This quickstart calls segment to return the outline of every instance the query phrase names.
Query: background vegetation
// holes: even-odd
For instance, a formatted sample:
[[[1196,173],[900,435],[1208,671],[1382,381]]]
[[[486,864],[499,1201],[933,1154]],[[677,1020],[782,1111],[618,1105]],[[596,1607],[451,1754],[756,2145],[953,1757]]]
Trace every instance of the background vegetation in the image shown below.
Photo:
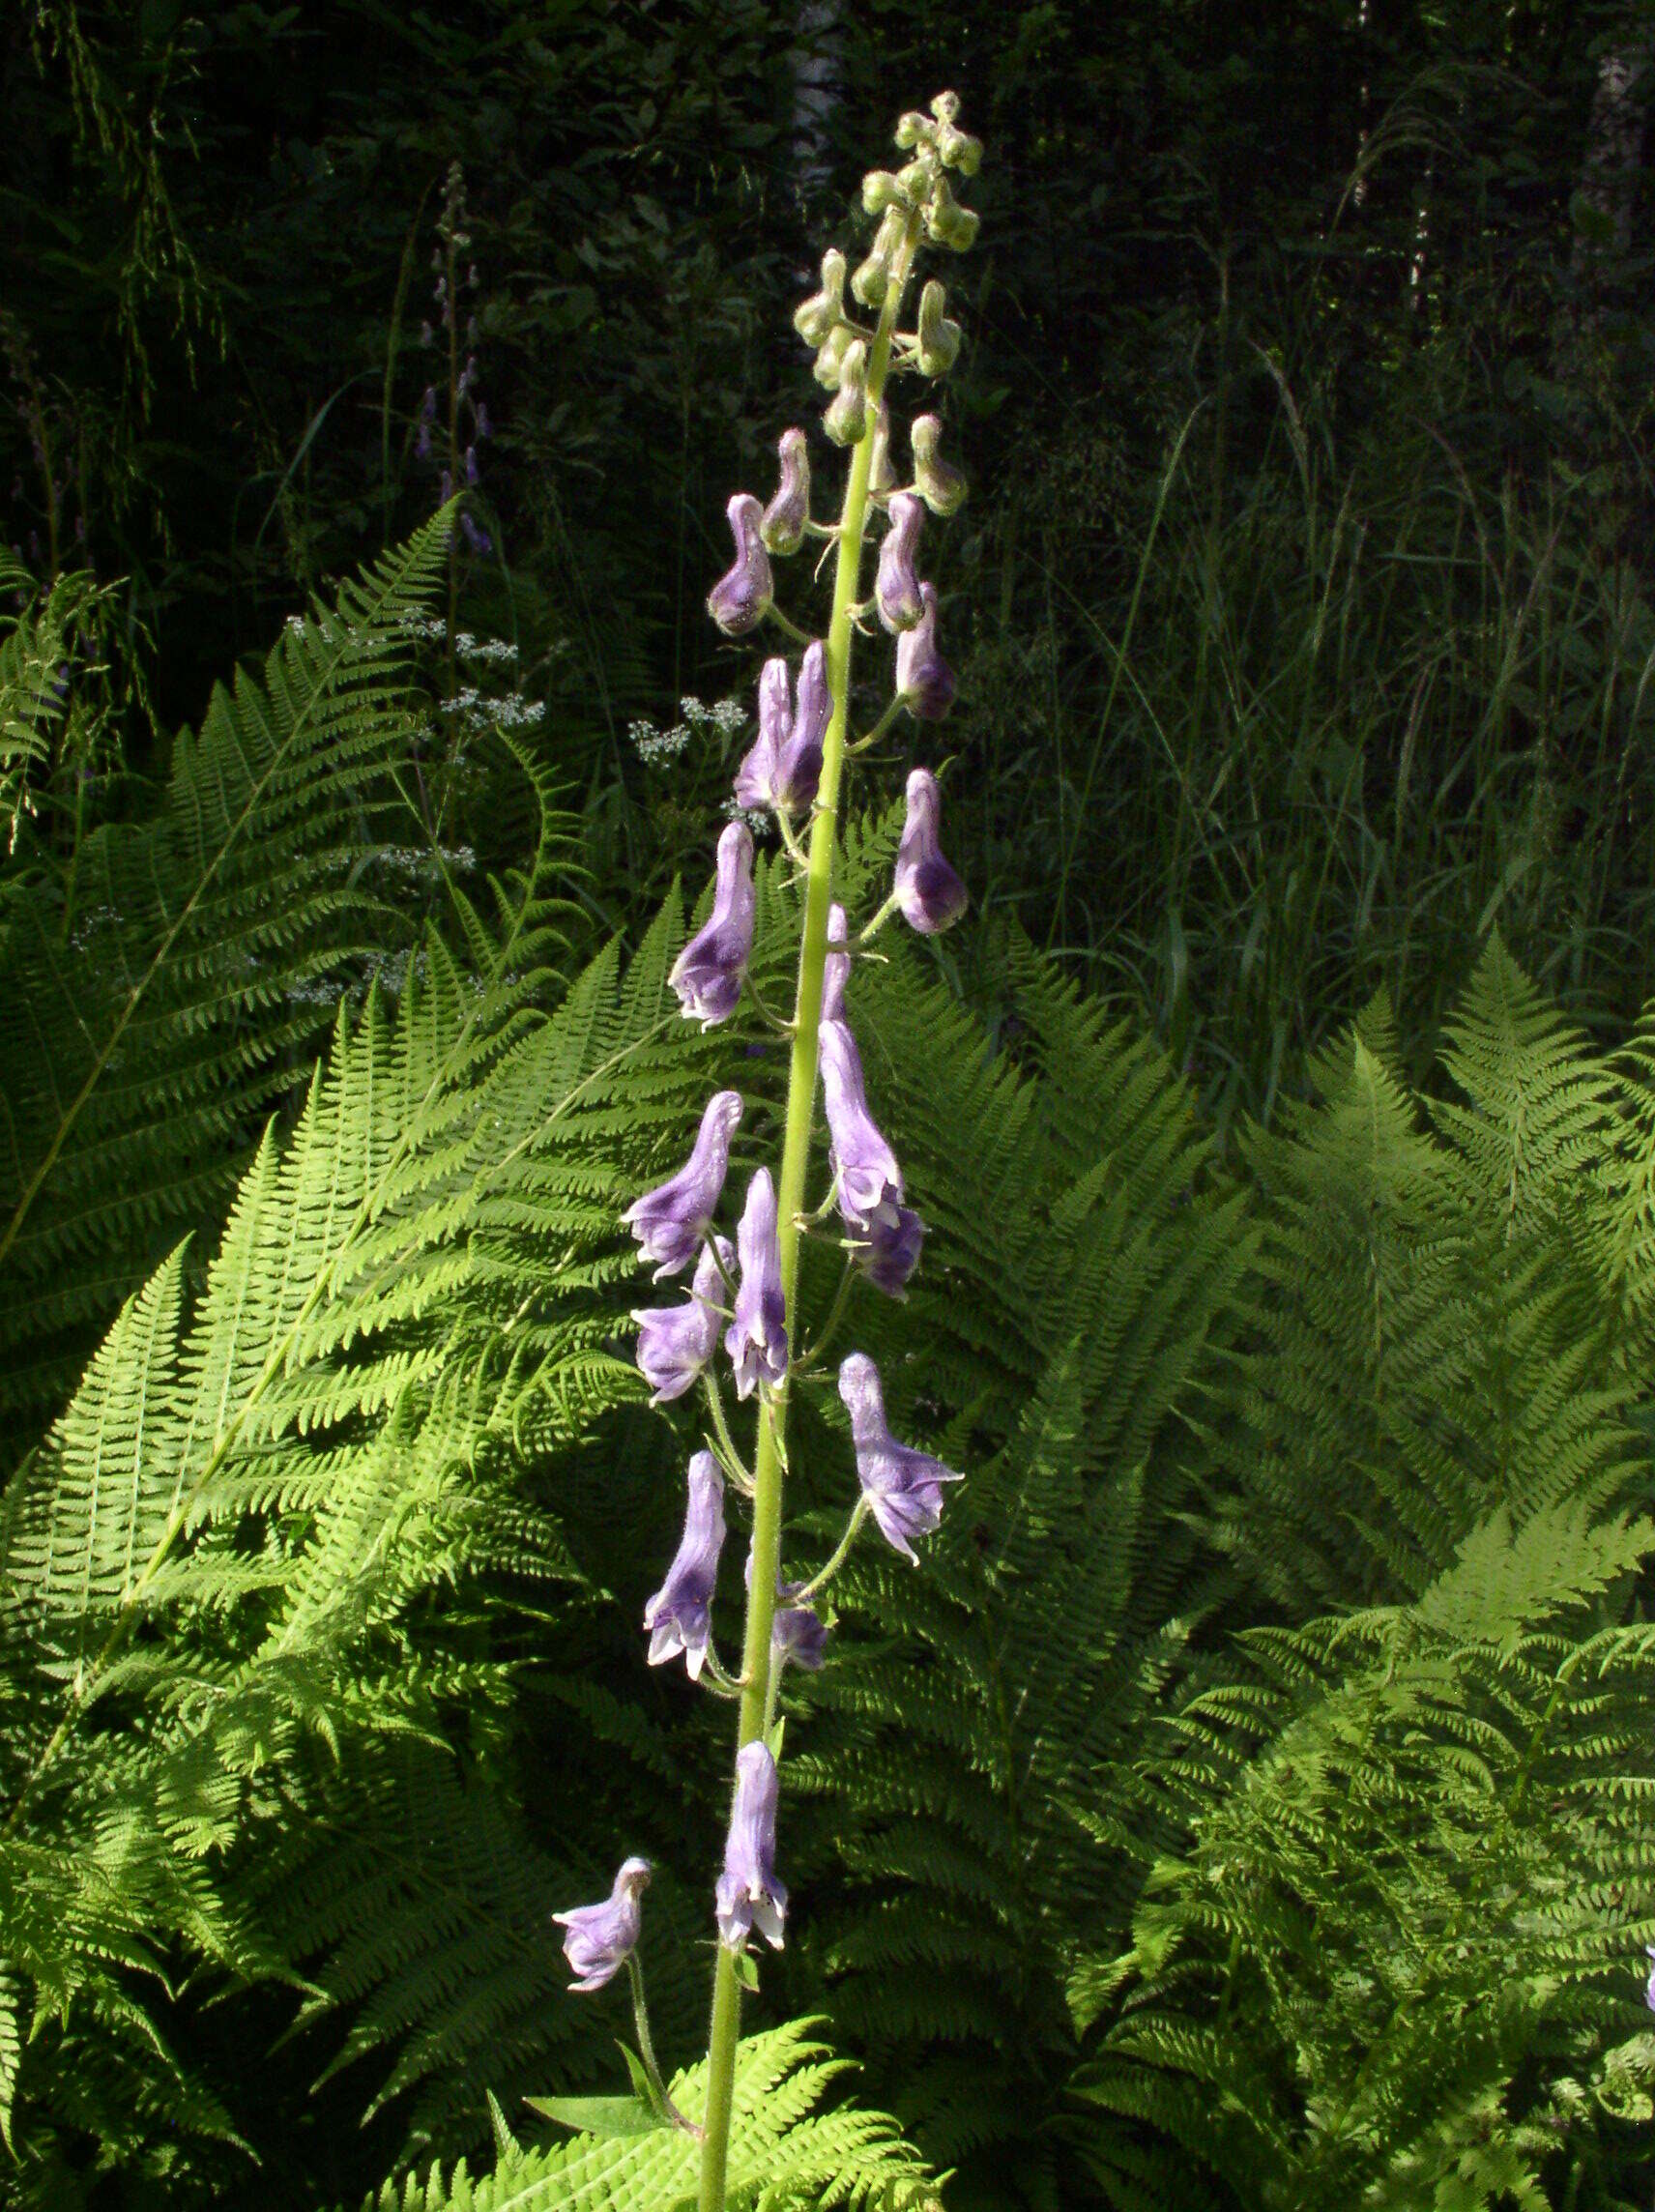
[[[815,2018],[959,2206],[1622,2206],[1649,2197],[1650,1508],[1652,757],[1650,30],[1639,9],[1571,0],[1005,7],[479,0],[435,9],[26,0],[1,23],[0,419],[0,2196],[26,2205],[339,2204],[432,2160],[504,2161],[546,2205],[574,2199],[519,2099],[609,2081],[619,2014],[567,1998],[546,1914],[603,1887],[620,1846],[657,1860],[647,1944],[665,2057],[696,2056],[724,1732],[643,1660],[636,1616],[672,1540],[682,1440],[631,1375],[618,1206],[677,1154],[714,1061],[663,1005],[662,979],[718,829],[734,744],[697,703],[749,697],[755,660],[704,620],[730,489],[769,490],[775,435],[816,400],[786,316],[899,108],[950,82],[989,147],[947,436],[974,486],[936,570],[962,695],[946,729],[948,843],[975,902],[964,929],[857,981],[870,1084],[933,1235],[910,1303],[857,1318],[919,1434],[971,1470],[922,1580],[860,1559],[843,1586],[832,1667],[804,1690],[783,1842],[798,1934],[767,1973],[751,2081],[789,2081],[799,2127],[740,2154],[800,2193],[908,2169],[790,2022]],[[805,1534],[832,1494],[831,1440],[804,1429],[797,1499]],[[852,867],[876,872],[892,840],[877,755]],[[786,969],[787,893],[768,885],[759,960]],[[471,449],[466,534],[427,527]],[[452,359],[432,303],[439,278],[462,301]],[[752,1032],[755,1118],[781,1078]]]

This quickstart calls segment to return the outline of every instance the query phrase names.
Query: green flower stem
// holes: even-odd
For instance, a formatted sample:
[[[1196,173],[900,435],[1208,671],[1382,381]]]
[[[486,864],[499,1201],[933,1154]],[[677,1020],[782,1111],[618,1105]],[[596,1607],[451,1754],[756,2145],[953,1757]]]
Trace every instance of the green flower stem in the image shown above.
[[[813,1122],[819,1031],[838,809],[849,713],[853,611],[857,602],[878,407],[888,368],[893,332],[915,244],[916,217],[895,262],[869,360],[867,425],[853,453],[840,522],[832,607],[827,644],[827,675],[833,710],[825,740],[818,800],[812,823],[778,1200],[781,1273],[790,1347],[798,1340],[797,1292],[799,1236]],[[780,1554],[786,1379],[761,1406],[754,1467],[754,1530],[744,1643],[738,1748],[763,1735],[770,1703],[771,1639]],[[724,2212],[729,2139],[740,2032],[740,1987],[734,1954],[720,1942],[715,1965],[699,2212]]]
[[[809,1605],[834,1576],[849,1557],[869,1508],[866,1496],[859,1496],[840,1543],[817,1575],[792,1596],[789,1603],[795,1606]]]
[[[670,2096],[656,2057],[650,2026],[642,1967],[634,1951],[626,1958],[633,2006],[635,2027],[644,2069],[654,2096],[659,2113],[674,2126],[697,2138],[702,2131],[681,2111]]]

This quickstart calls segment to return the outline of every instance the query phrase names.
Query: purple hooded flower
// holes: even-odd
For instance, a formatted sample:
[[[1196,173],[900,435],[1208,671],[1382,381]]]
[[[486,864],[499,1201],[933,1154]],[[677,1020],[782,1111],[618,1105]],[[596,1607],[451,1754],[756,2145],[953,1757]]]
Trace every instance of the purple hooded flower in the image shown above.
[[[927,414],[916,418],[909,430],[915,486],[932,513],[951,516],[965,501],[968,491],[967,479],[941,456],[942,422],[936,416]]]
[[[738,1397],[747,1398],[758,1383],[778,1384],[786,1371],[788,1351],[777,1226],[777,1201],[769,1170],[760,1169],[750,1181],[737,1238],[740,1272],[733,1321],[725,1334],[725,1348],[734,1367]]]
[[[894,1223],[885,1218],[874,1219],[864,1236],[853,1239],[853,1255],[873,1286],[887,1297],[904,1297],[907,1284],[918,1263],[925,1231],[921,1217],[912,1208],[898,1205]]]
[[[637,1364],[653,1392],[650,1404],[656,1407],[680,1398],[691,1388],[713,1356],[722,1321],[723,1281],[719,1262],[727,1272],[733,1271],[734,1254],[727,1240],[714,1237],[703,1248],[686,1303],[675,1307],[637,1310],[629,1317],[639,1324]]]
[[[936,643],[937,596],[934,587],[928,581],[919,585],[924,611],[919,623],[897,639],[895,690],[915,716],[929,720],[940,720],[946,714],[957,689],[956,676],[940,655]]]
[[[771,1650],[781,1662],[794,1664],[809,1672],[819,1671],[825,1662],[828,1629],[810,1605],[796,1606],[780,1603],[772,1619]],[[804,1586],[798,1583],[781,1585],[778,1595],[784,1601],[792,1597]]]
[[[969,902],[963,882],[940,851],[940,795],[935,776],[925,769],[912,771],[906,786],[907,812],[894,868],[893,889],[900,910],[912,928],[922,935],[939,934],[956,923]]]
[[[963,1478],[933,1457],[895,1442],[886,1427],[880,1378],[873,1359],[857,1352],[841,1362],[837,1388],[850,1413],[858,1481],[879,1528],[892,1546],[916,1563],[912,1538],[929,1533],[940,1523],[943,1485]]]
[[[785,430],[777,444],[781,474],[778,487],[761,517],[760,533],[768,552],[784,558],[797,552],[802,541],[809,517],[810,477],[807,445],[803,431],[795,427]]]
[[[739,493],[730,498],[726,511],[738,548],[736,562],[714,586],[707,600],[708,613],[727,636],[743,636],[757,626],[773,599],[773,580],[769,561],[761,536],[762,512],[758,500],[750,494]]]
[[[732,1951],[742,1951],[755,1926],[773,1947],[781,1948],[788,1892],[775,1874],[775,1822],[780,1782],[771,1753],[761,1739],[743,1745],[738,1755],[736,1791],[726,1845],[724,1869],[716,1887],[716,1910],[721,1940]]]
[[[655,1280],[682,1270],[696,1255],[705,1240],[727,1176],[730,1141],[742,1117],[743,1105],[740,1092],[726,1091],[715,1093],[706,1105],[691,1155],[682,1170],[665,1183],[636,1199],[620,1218],[639,1241],[643,1261],[656,1263]]]
[[[848,951],[835,949],[848,944],[848,925],[844,907],[836,902],[829,907],[820,1019],[824,1022],[843,1020],[845,993],[852,968],[852,961]]]
[[[899,633],[915,629],[926,612],[914,561],[925,511],[921,501],[910,493],[898,492],[889,499],[889,527],[880,547],[875,591],[880,620],[888,632]]]
[[[597,1991],[611,1981],[635,1948],[640,1935],[642,1894],[651,1877],[651,1863],[640,1857],[630,1857],[620,1867],[608,1901],[552,1915],[553,1921],[566,1929],[563,1948],[575,1980],[568,1986],[584,1994]]]
[[[744,808],[769,807],[775,803],[778,765],[782,747],[792,730],[792,709],[790,672],[786,657],[777,655],[766,661],[759,682],[758,737],[737,769],[734,791],[738,803]]]
[[[723,1511],[723,1480],[712,1453],[704,1449],[692,1455],[687,1469],[688,1501],[682,1539],[662,1586],[647,1602],[642,1621],[652,1637],[648,1657],[651,1666],[664,1664],[682,1652],[690,1679],[697,1679],[708,1655],[711,1635],[710,1605],[715,1587],[718,1560],[726,1531]]]
[[[815,799],[823,764],[825,739],[833,706],[827,680],[825,644],[818,640],[807,646],[800,664],[796,704],[787,738],[779,747],[775,782],[775,804],[791,814],[808,810]]]
[[[894,1226],[903,1191],[902,1174],[890,1147],[872,1121],[867,1104],[859,1056],[849,1027],[839,1019],[821,1023],[820,1048],[825,1106],[829,1137],[829,1161],[835,1180],[839,1208],[848,1225],[864,1236],[877,1219]]]
[[[667,978],[680,999],[684,1017],[700,1019],[704,1030],[726,1020],[736,1009],[752,943],[756,906],[752,875],[753,839],[744,823],[733,822],[721,833],[717,847],[715,895],[710,918],[681,951]]]

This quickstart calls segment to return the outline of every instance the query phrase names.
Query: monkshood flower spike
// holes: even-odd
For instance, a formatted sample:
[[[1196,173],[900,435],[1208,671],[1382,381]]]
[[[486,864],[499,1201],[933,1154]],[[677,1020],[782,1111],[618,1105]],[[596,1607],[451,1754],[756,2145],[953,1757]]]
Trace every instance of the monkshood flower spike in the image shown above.
[[[877,1527],[894,1548],[917,1565],[912,1540],[934,1531],[942,1517],[943,1486],[964,1478],[933,1457],[895,1441],[886,1425],[881,1381],[874,1361],[857,1352],[841,1362],[838,1391],[850,1414],[858,1483]]]
[[[731,1139],[742,1117],[743,1103],[739,1092],[727,1090],[714,1094],[706,1105],[691,1156],[676,1176],[632,1203],[620,1217],[640,1243],[642,1260],[655,1264],[655,1280],[683,1269],[700,1251],[720,1199],[727,1171]]]
[[[734,1272],[735,1255],[727,1239],[710,1238],[698,1263],[687,1302],[672,1307],[634,1310],[630,1317],[639,1326],[637,1365],[652,1388],[651,1405],[657,1407],[676,1400],[691,1389],[713,1358],[723,1322],[723,1281]]]
[[[712,1429],[690,1462],[682,1540],[645,1614],[655,1664],[682,1655],[700,1687],[740,1702],[731,1821],[713,1906],[718,1934],[697,2212],[724,2212],[743,1989],[757,1984],[754,1933],[780,1945],[789,1903],[774,1859],[784,1724],[776,1708],[786,1672],[832,1665],[830,1639],[815,1603],[871,1522],[907,1558],[937,1526],[953,1470],[890,1437],[874,1361],[853,1351],[836,1372],[849,1415],[857,1484],[839,1543],[805,1583],[787,1578],[783,1557],[790,1396],[828,1386],[827,1347],[878,1295],[900,1298],[920,1264],[925,1236],[890,1145],[872,1119],[845,1001],[857,947],[898,910],[924,935],[949,926],[965,909],[964,886],[940,850],[936,778],[915,763],[890,897],[870,920],[833,900],[848,774],[909,715],[922,726],[946,714],[957,685],[937,641],[938,594],[916,568],[925,514],[949,515],[965,496],[964,477],[941,458],[940,408],[904,430],[890,409],[892,374],[943,378],[961,352],[964,336],[927,257],[966,250],[978,223],[955,189],[975,172],[982,149],[962,128],[952,93],[897,124],[900,162],[864,178],[857,250],[826,252],[820,285],[793,315],[826,402],[822,433],[846,453],[838,516],[812,514],[815,434],[792,426],[778,439],[779,479],[767,507],[743,491],[728,502],[736,560],[708,595],[709,615],[728,638],[746,638],[765,621],[803,651],[768,659],[759,678],[757,736],[735,775],[734,807],[774,816],[784,849],[764,892],[771,927],[800,912],[793,1018],[785,1022],[787,1073],[779,1159],[754,1165],[730,1254],[716,1228],[740,1096],[721,1091],[708,1107],[690,1162],[626,1210],[625,1221],[658,1276],[696,1266],[687,1299],[636,1313],[639,1364],[666,1418],[699,1382]],[[710,1029],[733,1016],[746,989],[757,908],[752,832],[735,820],[720,837],[713,912],[682,950],[669,976],[685,1015]],[[711,1638],[711,1614],[725,1525],[750,1502],[749,1573],[740,1669],[723,1670]],[[873,614],[896,641],[892,697],[853,739],[848,725],[855,646]],[[825,541],[815,579],[830,565],[831,609],[808,614],[777,605],[771,561],[797,553],[810,537]],[[825,1315],[799,1311],[800,1250],[807,1236],[838,1244],[844,1263]],[[589,1908],[594,1972],[638,1974],[635,1919],[602,1919],[608,1906]],[[737,1408],[719,1388],[718,1338],[732,1367]],[[872,579],[870,515],[887,511]],[[653,2085],[655,2110],[688,2126]],[[827,1159],[818,1141],[817,1084],[821,1083]],[[912,452],[912,479],[898,476],[892,454]],[[813,585],[807,563],[791,572],[802,593]]]
[[[709,1657],[711,1635],[710,1606],[715,1588],[718,1562],[726,1532],[723,1505],[725,1488],[715,1458],[704,1449],[692,1455],[687,1470],[688,1492],[685,1521],[680,1544],[663,1585],[646,1604],[643,1619],[652,1639],[647,1659],[652,1666],[664,1664],[682,1653],[690,1680],[697,1680]]]
[[[721,1941],[732,1951],[743,1950],[755,1927],[772,1947],[781,1948],[788,1894],[775,1873],[775,1829],[780,1782],[772,1754],[763,1741],[745,1743],[738,1755],[735,1798],[726,1845],[724,1870],[716,1886],[716,1914]]]
[[[569,1986],[575,1993],[590,1994],[606,1987],[631,1956],[640,1936],[642,1895],[653,1874],[650,1862],[642,1857],[628,1857],[620,1868],[608,1901],[554,1914],[552,1919],[566,1930],[563,1948],[574,1979]]]
[[[717,847],[714,901],[709,919],[678,955],[668,978],[686,1019],[699,1019],[704,1030],[725,1021],[736,1011],[752,945],[756,909],[753,876],[753,838],[744,823],[731,822],[722,832]]]

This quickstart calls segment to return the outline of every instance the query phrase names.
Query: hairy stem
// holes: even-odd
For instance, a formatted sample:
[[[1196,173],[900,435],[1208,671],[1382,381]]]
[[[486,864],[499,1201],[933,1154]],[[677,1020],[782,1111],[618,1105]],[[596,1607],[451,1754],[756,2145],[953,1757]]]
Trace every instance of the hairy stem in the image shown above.
[[[866,427],[853,453],[840,522],[832,607],[827,642],[827,676],[833,708],[824,745],[824,758],[810,841],[778,1201],[781,1271],[790,1349],[799,1341],[797,1292],[799,1245],[818,1067],[818,1040],[840,788],[848,725],[854,609],[857,603],[877,416],[890,358],[892,336],[915,248],[917,222],[912,222],[891,275],[868,364]],[[761,1407],[755,1458],[752,1564],[744,1641],[738,1749],[764,1733],[770,1705],[771,1638],[779,1565],[787,1384],[785,1378],[770,1400]],[[734,1954],[720,1942],[715,1965],[699,2212],[724,2212],[730,2126],[740,2032],[740,1987]]]

